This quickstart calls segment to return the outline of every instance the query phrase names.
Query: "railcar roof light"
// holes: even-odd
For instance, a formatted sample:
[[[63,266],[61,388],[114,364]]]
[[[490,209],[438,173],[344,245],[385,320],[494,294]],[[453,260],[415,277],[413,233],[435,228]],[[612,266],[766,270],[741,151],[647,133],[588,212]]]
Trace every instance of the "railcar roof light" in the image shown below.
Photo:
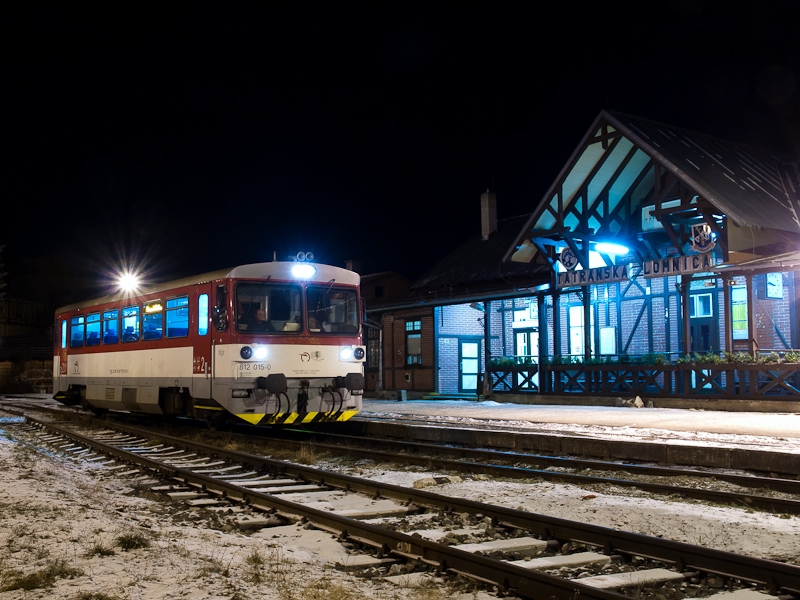
[[[292,266],[291,272],[294,277],[300,279],[308,279],[312,277],[316,274],[316,268],[309,264],[305,263],[300,263]]]

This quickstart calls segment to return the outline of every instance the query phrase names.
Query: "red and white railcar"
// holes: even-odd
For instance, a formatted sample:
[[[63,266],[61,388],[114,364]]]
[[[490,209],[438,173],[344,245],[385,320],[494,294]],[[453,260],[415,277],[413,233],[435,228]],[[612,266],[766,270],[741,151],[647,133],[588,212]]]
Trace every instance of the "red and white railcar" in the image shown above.
[[[209,418],[230,413],[253,424],[346,420],[360,410],[364,384],[363,367],[366,352],[362,342],[359,275],[349,270],[318,264],[295,262],[274,262],[246,265],[161,284],[134,295],[119,294],[61,307],[55,313],[54,389],[57,398],[66,403],[80,403],[97,409]]]

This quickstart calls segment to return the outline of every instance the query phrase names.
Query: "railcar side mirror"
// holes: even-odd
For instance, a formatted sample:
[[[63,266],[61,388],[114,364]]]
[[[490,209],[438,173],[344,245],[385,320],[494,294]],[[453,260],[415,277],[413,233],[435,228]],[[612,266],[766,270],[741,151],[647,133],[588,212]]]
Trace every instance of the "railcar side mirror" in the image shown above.
[[[223,332],[227,330],[228,326],[227,316],[225,312],[218,307],[214,307],[211,312],[211,319],[214,326],[218,332]]]

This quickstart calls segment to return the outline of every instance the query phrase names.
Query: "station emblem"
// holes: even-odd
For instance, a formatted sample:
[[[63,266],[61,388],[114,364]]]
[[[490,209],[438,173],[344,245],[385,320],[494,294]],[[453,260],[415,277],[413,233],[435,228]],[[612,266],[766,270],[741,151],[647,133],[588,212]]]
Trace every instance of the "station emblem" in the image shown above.
[[[559,259],[562,264],[567,270],[571,270],[575,268],[578,263],[578,259],[569,247],[567,246],[560,251]]]
[[[702,253],[707,252],[715,248],[716,244],[711,228],[706,222],[692,226],[692,248],[694,251]]]

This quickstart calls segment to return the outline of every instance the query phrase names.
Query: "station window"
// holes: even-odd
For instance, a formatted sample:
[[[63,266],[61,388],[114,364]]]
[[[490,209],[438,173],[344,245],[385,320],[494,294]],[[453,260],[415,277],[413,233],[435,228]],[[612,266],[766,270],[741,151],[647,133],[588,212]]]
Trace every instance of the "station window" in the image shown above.
[[[100,334],[101,332],[101,320],[100,313],[94,313],[86,316],[86,340],[85,342],[86,346],[96,346],[100,344],[101,338]]]
[[[139,333],[140,329],[139,320],[139,307],[137,306],[122,307],[122,342],[134,342],[139,340]]]
[[[207,335],[209,328],[209,299],[208,294],[201,294],[198,299],[198,334],[201,336]]]
[[[690,318],[713,317],[712,296],[709,292],[706,294],[696,294],[692,296],[689,304],[690,308]]]
[[[415,321],[406,321],[405,325],[406,337],[406,364],[421,364],[421,321],[417,320]]]
[[[84,343],[84,317],[82,316],[72,317],[70,324],[70,347],[82,347]]]
[[[114,344],[119,342],[119,309],[114,309],[103,312],[103,344]]]
[[[732,338],[736,340],[748,338],[748,326],[747,289],[744,287],[733,287],[730,292],[731,294],[731,311],[732,333]]]
[[[187,296],[176,298],[167,299],[166,312],[166,338],[184,337],[188,336],[189,326],[189,300]]]
[[[147,302],[144,306],[143,325],[143,340],[150,340],[161,339],[163,330],[163,305],[160,299]]]

